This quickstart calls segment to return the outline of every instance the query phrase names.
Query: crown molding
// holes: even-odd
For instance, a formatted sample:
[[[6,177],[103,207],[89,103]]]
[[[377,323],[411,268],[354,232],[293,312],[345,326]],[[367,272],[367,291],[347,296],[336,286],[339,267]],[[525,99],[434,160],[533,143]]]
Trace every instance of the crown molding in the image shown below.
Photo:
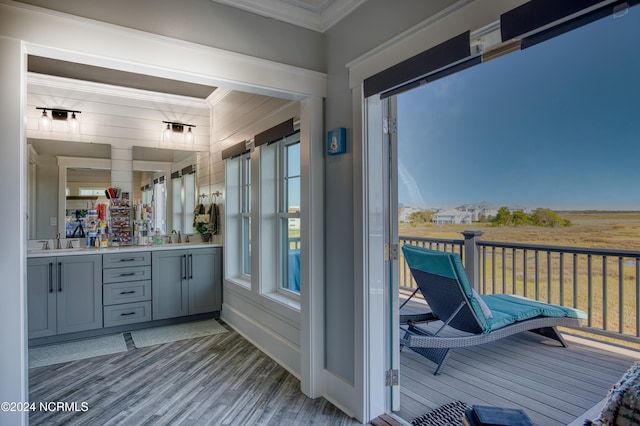
[[[319,32],[323,33],[333,26],[348,14],[365,2],[367,0],[341,0],[325,1],[316,7],[300,1],[284,0],[210,0],[215,2],[247,11],[256,14]]]

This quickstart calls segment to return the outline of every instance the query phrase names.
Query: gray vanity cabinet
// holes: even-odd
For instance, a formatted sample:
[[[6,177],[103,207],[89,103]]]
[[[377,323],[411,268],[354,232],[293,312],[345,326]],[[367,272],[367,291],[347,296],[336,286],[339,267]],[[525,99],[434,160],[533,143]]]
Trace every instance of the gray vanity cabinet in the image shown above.
[[[221,310],[222,268],[222,248],[190,249],[189,258],[189,315],[217,311]]]
[[[29,338],[34,338],[97,329],[103,327],[102,314],[102,256],[98,255],[73,256],[38,258],[28,259],[27,283]]]
[[[155,320],[196,314],[217,311],[221,309],[221,261],[222,251],[220,247],[195,249],[167,250],[153,252],[152,263],[152,284],[153,318]]]
[[[57,292],[58,284],[57,263],[55,257],[49,258],[38,258],[28,259],[27,266],[27,286],[28,308],[28,330],[29,338],[44,337],[54,335],[57,333],[56,321],[57,314],[56,309]]]

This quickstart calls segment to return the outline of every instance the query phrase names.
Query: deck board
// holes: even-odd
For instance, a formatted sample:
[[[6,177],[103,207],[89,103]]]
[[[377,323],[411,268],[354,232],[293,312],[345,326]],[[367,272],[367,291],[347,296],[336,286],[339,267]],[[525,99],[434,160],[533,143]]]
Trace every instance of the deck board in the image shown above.
[[[603,399],[609,389],[635,361],[640,360],[640,352],[620,349],[611,345],[594,345],[588,340],[564,335],[570,347],[564,349],[555,341],[529,332],[525,332],[482,345],[464,348],[453,349],[441,375],[434,377],[435,364],[409,349],[404,349],[401,353],[400,382],[401,396],[399,416],[408,421],[444,404],[458,400],[470,405],[477,404],[521,408],[525,410],[536,424],[545,426],[567,425]],[[403,313],[421,313],[429,309],[418,293],[403,309]],[[435,322],[426,326],[435,331],[442,323]],[[448,335],[460,334],[455,330],[443,330]],[[406,298],[407,294],[400,294],[401,302]]]
[[[406,348],[401,353],[400,383],[401,387],[401,409],[398,414],[407,421],[446,403],[459,400],[471,405],[476,404],[521,408],[525,410],[537,425],[567,425],[605,397],[609,389],[636,360],[640,359],[640,353],[620,350],[613,346],[608,349],[590,346],[587,341],[571,338],[568,348],[563,348],[551,340],[531,333],[521,333],[489,344],[453,350],[441,375],[434,377],[435,364]]]

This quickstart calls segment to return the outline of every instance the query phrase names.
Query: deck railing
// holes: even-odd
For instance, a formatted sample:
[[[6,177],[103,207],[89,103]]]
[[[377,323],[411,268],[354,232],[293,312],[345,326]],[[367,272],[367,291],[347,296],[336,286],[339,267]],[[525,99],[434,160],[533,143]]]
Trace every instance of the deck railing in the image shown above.
[[[577,308],[586,312],[589,316],[584,325],[589,332],[640,343],[640,251],[557,246],[502,242],[480,240],[482,233],[477,231],[465,231],[463,239],[449,239],[400,236],[400,245],[409,244],[460,254],[472,284],[480,293],[487,294],[503,293],[520,295],[544,302]],[[400,288],[413,291],[416,285],[400,251]]]

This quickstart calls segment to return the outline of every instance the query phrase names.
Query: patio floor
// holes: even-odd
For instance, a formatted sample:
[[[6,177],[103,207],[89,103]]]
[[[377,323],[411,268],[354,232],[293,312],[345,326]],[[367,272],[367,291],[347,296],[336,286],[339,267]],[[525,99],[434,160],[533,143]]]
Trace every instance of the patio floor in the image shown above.
[[[470,405],[475,404],[519,408],[523,408],[536,424],[545,426],[569,424],[604,398],[608,390],[636,360],[640,360],[640,352],[564,334],[569,347],[564,349],[554,341],[533,333],[525,332],[494,342],[478,346],[453,350],[441,374],[434,377],[435,364],[409,349],[404,349],[401,353],[400,382],[401,390],[401,410],[395,413],[408,422],[436,407],[458,400]]]

